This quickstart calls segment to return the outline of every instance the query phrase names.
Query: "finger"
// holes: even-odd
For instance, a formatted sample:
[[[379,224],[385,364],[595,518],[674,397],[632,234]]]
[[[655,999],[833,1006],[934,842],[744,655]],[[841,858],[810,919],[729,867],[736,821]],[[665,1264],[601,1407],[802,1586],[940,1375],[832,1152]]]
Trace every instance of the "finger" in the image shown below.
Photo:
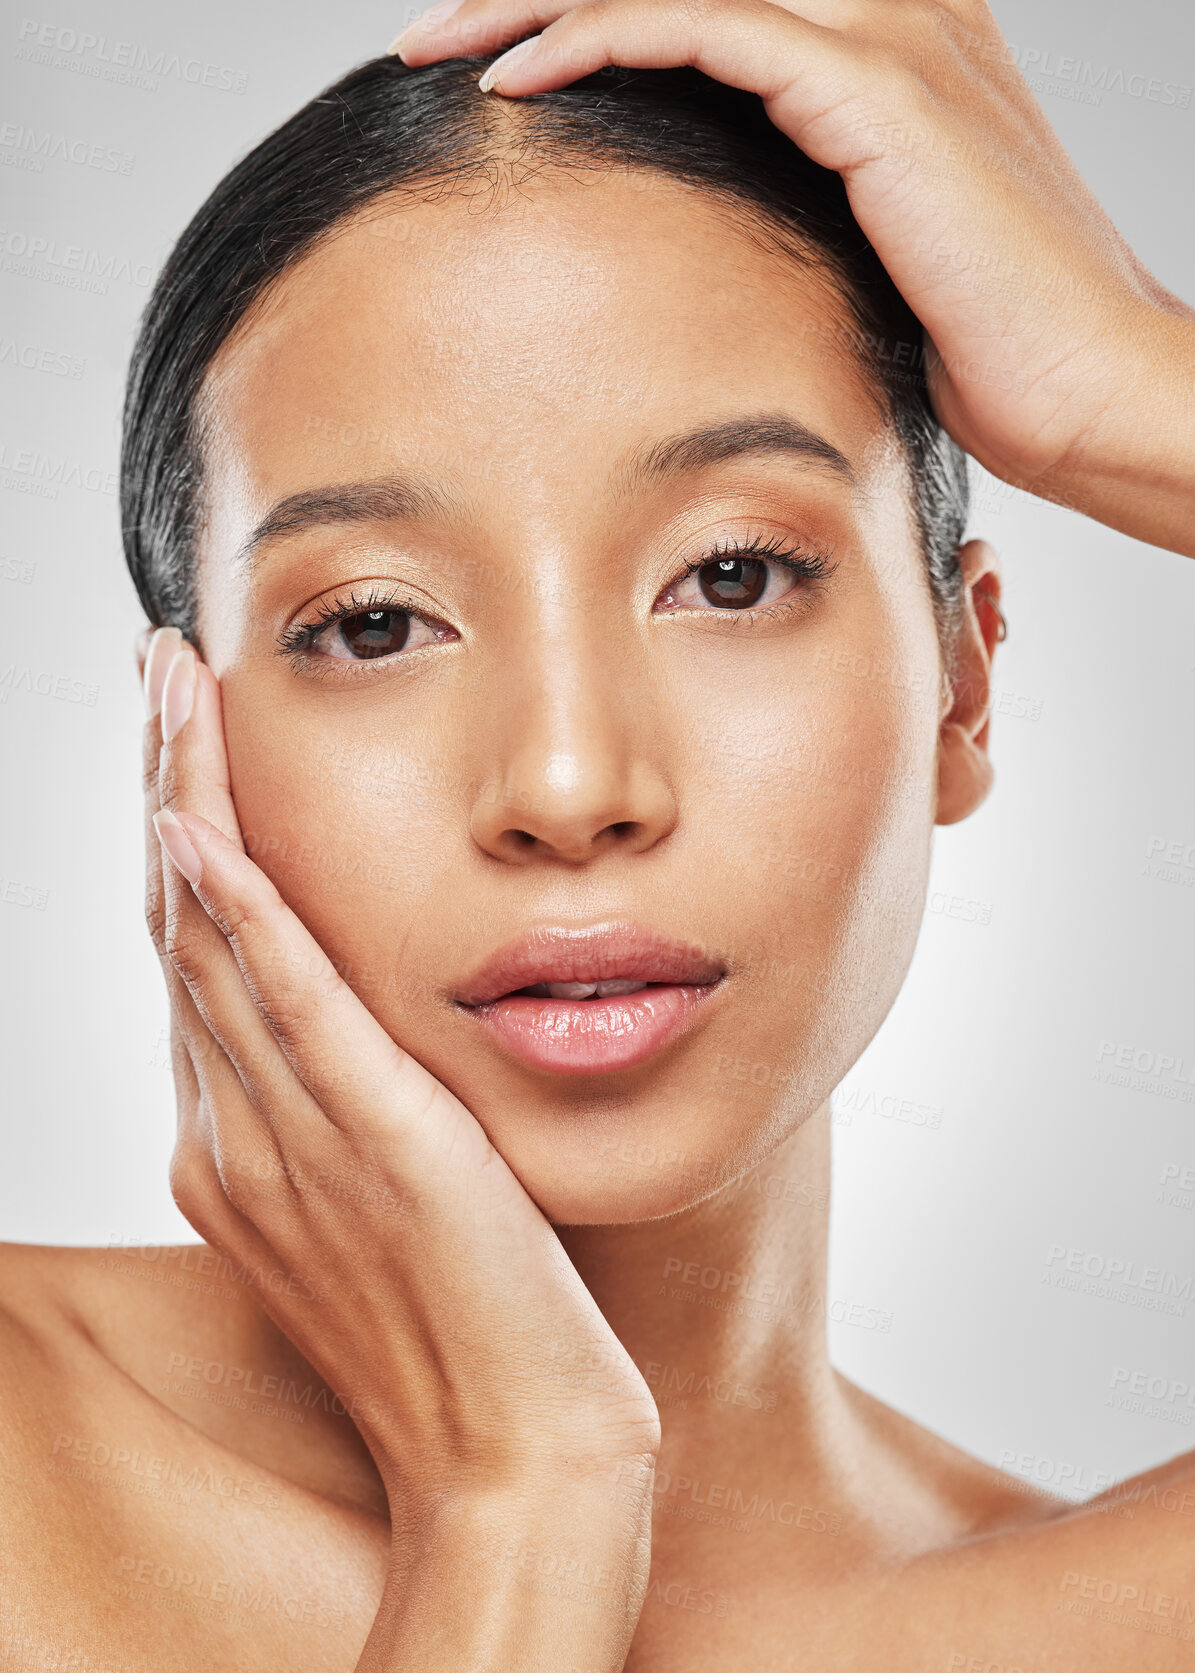
[[[297,1093],[293,1076],[248,992],[225,937],[202,907],[176,866],[169,866],[162,876],[164,942],[173,968],[186,985],[204,1025],[242,1071],[254,1102],[263,1108]],[[171,660],[162,688],[159,807],[155,812],[155,842],[161,862],[160,815],[180,802],[216,826],[229,841],[244,849],[232,796],[218,681],[185,642]]]
[[[151,717],[146,727],[147,835],[147,918],[165,971],[172,1010],[181,1023],[207,1097],[220,1113],[219,1154],[231,1154],[241,1145],[258,1152],[267,1140],[277,1151],[275,1117],[283,1109],[296,1121],[318,1122],[319,1112],[291,1069],[249,995],[230,947],[174,866],[163,863],[162,846],[155,820],[182,793],[240,846],[240,833],[231,791],[218,681],[178,634],[150,648],[156,662],[147,675],[147,701],[160,703],[160,714]],[[170,662],[163,676],[161,664],[169,654]],[[205,1080],[206,1064],[216,1065]],[[154,758],[154,738],[162,739]],[[239,1078],[233,1097],[232,1076]]]
[[[146,918],[162,965],[171,1013],[171,1053],[176,1095],[177,1129],[170,1173],[171,1191],[177,1206],[203,1239],[242,1261],[246,1253],[268,1270],[267,1247],[245,1210],[268,1194],[282,1200],[289,1196],[287,1173],[270,1125],[257,1115],[237,1070],[204,1021],[172,957],[180,906],[194,916],[195,926],[211,936],[213,928],[188,887],[179,889],[172,920],[167,908],[167,875],[160,841],[152,821],[161,808],[162,707],[169,670],[183,646],[182,635],[174,628],[151,632],[145,640],[141,672],[148,713],[144,742],[144,781],[146,808]],[[218,701],[205,686],[199,697],[200,718],[220,727],[219,747],[200,739],[191,753],[191,779],[199,777],[199,761],[206,761],[215,784],[215,808],[227,818],[231,802]],[[244,990],[243,979],[217,933],[212,943],[228,967],[225,975],[241,989],[241,1001],[252,1025],[260,1032],[277,1072],[265,1096],[276,1097],[281,1090],[301,1102],[307,1099]],[[177,687],[171,713],[177,717]]]
[[[464,4],[446,8],[436,4],[402,31],[387,50],[413,68],[450,56],[480,55],[541,31],[567,13],[589,4],[593,0],[465,0]],[[860,0],[777,0],[777,4],[826,27],[841,27],[861,15]]]
[[[151,720],[157,717],[160,710],[162,689],[170,662],[183,643],[181,632],[172,626],[156,630],[151,634],[142,670],[144,694],[147,715]]]
[[[759,94],[766,102],[783,96],[798,77],[809,86],[818,75],[841,74],[846,62],[842,39],[832,30],[765,0],[737,0],[731,5],[661,5],[658,0],[529,0],[518,0],[508,20],[518,34],[537,27],[543,31],[523,40],[492,63],[478,85],[509,96],[553,90],[612,64],[633,68],[695,67],[721,82]]]
[[[145,898],[145,921],[161,963],[173,1015],[177,1003],[191,1004],[186,989],[170,961],[167,946],[167,908],[162,849],[153,820],[160,809],[161,729],[161,699],[168,668],[182,643],[181,635],[176,628],[166,628],[151,635],[142,672],[147,715],[143,735],[143,775],[146,875]]]
[[[279,1213],[294,1204],[296,1173],[320,1176],[328,1170],[322,1158],[308,1155],[300,1166],[286,1161],[272,1121],[264,1118],[240,1072],[209,1029],[171,956],[163,957],[171,1008],[171,1052],[176,1092],[177,1130],[170,1174],[171,1193],[181,1212],[204,1239],[242,1262],[249,1254],[259,1268],[269,1270],[268,1247],[257,1222],[277,1228]],[[259,1101],[271,1111],[281,1108],[293,1112],[310,1099],[270,1036],[267,1048],[274,1074],[259,1059],[255,1085]],[[225,947],[224,953],[240,992],[240,1004],[264,1028],[245,990],[243,979]],[[161,844],[152,837],[162,866]]]
[[[499,46],[543,29],[565,12],[588,0],[466,0],[454,7],[436,4],[406,27],[388,48],[388,54],[398,56],[411,68],[451,56],[471,56],[490,52]]]
[[[162,743],[160,806],[171,807],[177,801],[215,824],[231,841],[243,846],[231,788],[219,684],[209,668],[199,659],[192,646],[182,643],[170,664],[163,684],[161,717]]]
[[[158,828],[170,856],[192,882],[198,900],[227,939],[250,995],[295,1073],[333,1124],[345,1131],[388,1146],[405,1139],[414,1160],[442,1163],[444,1142],[461,1158],[484,1167],[495,1155],[478,1123],[436,1078],[396,1044],[338,974],[308,930],[286,904],[273,884],[246,854],[203,818],[181,810],[159,816]],[[217,1037],[235,1059],[236,1047],[227,1045],[216,1021]],[[429,1151],[419,1135],[431,1134]]]
[[[155,635],[148,652],[144,678],[148,717],[145,729],[144,778],[146,809],[146,919],[163,967],[173,1013],[186,1020],[192,1049],[203,1052],[205,1024],[180,969],[180,962],[204,966],[210,975],[224,966],[224,981],[244,987],[224,940],[173,867],[164,866],[160,838],[154,822],[173,794],[181,767],[189,793],[217,819],[236,830],[216,683],[206,668],[207,680],[201,679],[198,660],[176,629],[164,629]],[[279,1055],[250,1003],[245,1005],[246,1021],[255,1045],[270,1058]]]
[[[691,66],[722,83],[760,96],[770,119],[813,160],[842,172],[867,156],[867,112],[875,108],[884,55],[852,43],[847,36],[764,0],[735,0],[734,5],[664,7],[651,0],[591,0],[551,22],[541,34],[514,47],[493,62],[478,86],[513,97],[556,89],[609,65],[649,69]]]
[[[189,882],[198,871],[185,856],[186,837],[168,809],[154,814],[154,842],[171,856],[163,868],[159,937],[174,1013],[180,1018],[202,1084],[212,1103],[222,1154],[240,1146],[260,1150],[266,1129],[278,1154],[285,1142],[294,1148],[325,1124],[322,1111],[289,1062],[250,991],[227,937],[201,904]],[[236,1077],[236,1088],[210,1064],[224,1057]],[[286,983],[286,971],[274,971],[274,983]]]

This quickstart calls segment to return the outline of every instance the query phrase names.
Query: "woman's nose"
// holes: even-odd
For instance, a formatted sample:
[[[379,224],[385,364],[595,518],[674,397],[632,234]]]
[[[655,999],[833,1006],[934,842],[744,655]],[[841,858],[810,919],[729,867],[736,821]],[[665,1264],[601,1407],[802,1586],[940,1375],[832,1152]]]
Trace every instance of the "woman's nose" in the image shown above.
[[[631,855],[648,850],[670,833],[678,819],[676,796],[662,757],[668,729],[646,691],[611,690],[609,666],[599,689],[587,690],[575,679],[550,689],[524,690],[509,716],[494,717],[492,738],[497,745],[474,800],[470,826],[473,839],[486,853],[509,863],[549,858],[578,866],[615,850]]]

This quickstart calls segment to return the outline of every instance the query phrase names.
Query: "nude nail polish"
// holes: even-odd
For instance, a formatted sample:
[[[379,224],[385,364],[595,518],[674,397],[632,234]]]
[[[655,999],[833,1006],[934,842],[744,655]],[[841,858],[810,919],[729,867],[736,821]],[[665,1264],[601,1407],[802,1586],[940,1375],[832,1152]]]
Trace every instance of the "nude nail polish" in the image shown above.
[[[153,816],[153,823],[165,851],[175,866],[192,885],[197,885],[202,874],[202,862],[183,826],[169,810],[161,810]]]
[[[493,60],[477,83],[479,91],[486,92],[492,89],[498,79],[515,65],[525,59],[539,43],[541,37],[537,35],[520,42]]]
[[[174,627],[165,627],[155,631],[149,645],[144,665],[143,688],[148,717],[152,719],[160,712],[163,688],[169,665],[183,642],[180,630]]]
[[[193,709],[196,685],[196,658],[193,648],[184,643],[176,653],[169,665],[162,691],[162,734],[164,742],[170,743],[190,716]]]

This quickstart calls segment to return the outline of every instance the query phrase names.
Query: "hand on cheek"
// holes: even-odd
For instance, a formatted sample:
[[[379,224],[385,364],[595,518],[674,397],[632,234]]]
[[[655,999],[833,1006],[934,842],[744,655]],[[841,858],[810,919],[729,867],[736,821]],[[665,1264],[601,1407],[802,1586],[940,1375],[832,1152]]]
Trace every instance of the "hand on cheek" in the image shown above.
[[[146,660],[146,788],[151,831],[146,910],[168,982],[177,1050],[178,1136],[170,1179],[176,1202],[197,1231],[238,1265],[287,1280],[258,1290],[259,1303],[352,1409],[388,1488],[396,1484],[407,1508],[431,1481],[455,1480],[463,1493],[491,1475],[517,1496],[527,1481],[556,1480],[562,1468],[587,1481],[601,1477],[613,1460],[647,1457],[658,1445],[658,1414],[646,1385],[564,1255],[555,1233],[467,1108],[391,1037],[334,969],[314,938],[243,848],[230,788],[218,682],[179,636],[167,629],[152,642]],[[583,1341],[621,1373],[590,1396],[557,1387],[550,1358],[559,1339]],[[445,1284],[469,1303],[444,1313]],[[637,1545],[622,1553],[640,1583]]]

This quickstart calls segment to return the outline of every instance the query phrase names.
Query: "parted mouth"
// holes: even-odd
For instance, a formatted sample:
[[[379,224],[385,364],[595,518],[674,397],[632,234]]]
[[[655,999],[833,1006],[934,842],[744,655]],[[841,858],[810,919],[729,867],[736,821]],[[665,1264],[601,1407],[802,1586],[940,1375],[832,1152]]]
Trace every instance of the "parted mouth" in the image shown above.
[[[498,950],[480,965],[453,995],[457,1003],[472,1008],[510,997],[547,998],[574,1001],[592,1001],[632,994],[653,986],[710,986],[726,974],[725,961],[695,945],[647,927],[624,922],[609,922],[582,928],[547,926],[530,930]]]
[[[579,981],[542,981],[524,986],[503,997],[525,996],[577,1001],[631,994],[654,984],[629,978],[614,978],[609,980]]]

